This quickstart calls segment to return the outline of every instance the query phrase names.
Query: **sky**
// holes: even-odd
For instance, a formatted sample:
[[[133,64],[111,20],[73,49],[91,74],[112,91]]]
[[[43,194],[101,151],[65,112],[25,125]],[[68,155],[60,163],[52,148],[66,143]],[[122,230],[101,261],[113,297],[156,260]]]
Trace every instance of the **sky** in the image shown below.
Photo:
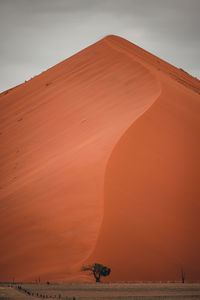
[[[183,69],[200,80],[200,0],[0,0],[0,92],[17,85],[46,70],[50,67],[69,57],[107,35],[112,34],[118,35],[126,39],[178,67]]]

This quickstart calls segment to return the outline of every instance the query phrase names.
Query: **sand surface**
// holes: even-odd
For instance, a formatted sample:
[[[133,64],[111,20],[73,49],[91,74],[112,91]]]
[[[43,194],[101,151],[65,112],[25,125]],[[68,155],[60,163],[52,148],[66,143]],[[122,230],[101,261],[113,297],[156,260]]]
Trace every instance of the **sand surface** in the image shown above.
[[[109,280],[176,280],[180,278],[180,268],[183,267],[189,280],[196,280],[200,278],[200,241],[199,237],[200,221],[200,183],[200,82],[183,71],[174,67],[125,40],[115,36],[109,36],[25,83],[0,95],[0,109],[1,113],[0,126],[1,151],[0,162],[1,175],[0,192],[0,265],[1,269],[0,280],[11,281],[13,277],[17,280],[34,280],[40,276],[45,280],[82,280],[87,276],[78,272],[83,263],[98,261],[109,265],[112,270]]]
[[[196,283],[183,284],[179,283],[106,283],[108,284],[102,283],[98,284],[94,283],[52,283],[48,285],[44,283],[36,284],[30,284],[18,284],[7,286],[0,285],[0,300],[23,300],[47,298],[71,300],[107,300],[111,299],[118,300],[144,299],[148,300],[161,299],[184,299],[188,300],[195,299],[200,299],[200,284]]]

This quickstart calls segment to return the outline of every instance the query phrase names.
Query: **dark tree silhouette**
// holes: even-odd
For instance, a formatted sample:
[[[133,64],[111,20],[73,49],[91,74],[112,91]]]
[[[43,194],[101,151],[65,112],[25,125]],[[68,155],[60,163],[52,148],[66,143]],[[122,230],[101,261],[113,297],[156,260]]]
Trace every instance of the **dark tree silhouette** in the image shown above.
[[[182,283],[186,282],[185,281],[185,273],[183,269],[181,267],[181,275]]]
[[[111,270],[111,269],[103,265],[98,263],[94,263],[94,264],[86,266],[83,266],[81,270],[82,271],[90,271],[91,275],[92,273],[94,277],[96,281],[96,282],[100,282],[101,275],[102,276],[108,276],[110,274]]]

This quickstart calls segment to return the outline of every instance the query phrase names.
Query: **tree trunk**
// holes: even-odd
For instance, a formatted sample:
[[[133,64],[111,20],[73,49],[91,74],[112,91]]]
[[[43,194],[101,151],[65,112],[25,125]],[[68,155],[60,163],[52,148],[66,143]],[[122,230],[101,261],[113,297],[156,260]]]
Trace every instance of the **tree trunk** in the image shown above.
[[[93,273],[96,280],[96,282],[100,282],[100,277],[101,275],[94,272]]]
[[[186,282],[185,281],[185,271],[184,273],[183,269],[181,269],[181,273],[182,283]]]

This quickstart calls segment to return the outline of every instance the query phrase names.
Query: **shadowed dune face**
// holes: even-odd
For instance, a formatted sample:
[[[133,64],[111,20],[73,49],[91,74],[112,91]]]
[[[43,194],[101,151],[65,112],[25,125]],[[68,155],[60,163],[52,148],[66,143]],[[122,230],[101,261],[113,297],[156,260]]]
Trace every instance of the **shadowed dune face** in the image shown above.
[[[188,280],[198,280],[200,276],[200,260],[199,256],[200,246],[199,234],[200,224],[199,214],[200,208],[199,198],[200,192],[199,180],[200,176],[200,158],[199,154],[200,144],[199,134],[200,130],[199,116],[200,112],[200,103],[197,95],[192,95],[188,99],[188,94],[177,90],[171,91],[169,85],[163,85],[163,92],[157,102],[133,124],[123,136],[113,151],[107,166],[105,177],[105,191],[104,218],[97,245],[90,259],[101,261],[111,267],[112,271],[111,276],[113,281],[124,280],[181,280],[180,271],[183,266]]]
[[[138,119],[131,126],[122,137],[114,149],[108,162],[105,175],[104,198],[104,218],[96,247],[90,258],[90,261],[101,261],[112,268],[110,279],[114,281],[127,280],[181,280],[180,269],[184,269],[187,280],[200,280],[200,241],[199,237],[200,221],[199,215],[200,209],[200,204],[199,200],[200,192],[199,180],[200,176],[200,141],[199,137],[200,129],[200,99],[199,95],[183,87],[165,76],[161,76],[162,92],[157,101]]]
[[[82,264],[92,252],[96,243],[103,214],[104,192],[104,176],[107,162],[117,142],[134,121],[145,112],[160,95],[160,84],[152,70],[130,56],[128,52],[120,51],[119,46],[112,46],[112,39],[106,38],[79,53],[18,87],[0,95],[1,127],[1,152],[0,165],[1,169],[0,212],[0,265],[1,269],[0,280],[9,281],[14,277],[18,280],[34,280],[40,276],[42,280],[71,280],[80,278],[77,272]]]

